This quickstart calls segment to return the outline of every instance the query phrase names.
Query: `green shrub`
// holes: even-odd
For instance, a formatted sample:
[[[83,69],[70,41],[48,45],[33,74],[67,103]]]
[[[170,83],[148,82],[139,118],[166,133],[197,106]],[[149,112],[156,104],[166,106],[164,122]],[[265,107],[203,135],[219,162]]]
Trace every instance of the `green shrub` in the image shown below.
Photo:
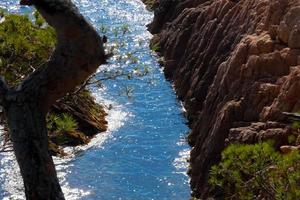
[[[294,121],[292,125],[292,127],[294,130],[299,131],[300,127],[300,122],[298,121]]]
[[[47,118],[47,127],[49,131],[68,132],[72,132],[78,129],[78,124],[74,118],[68,114],[66,113],[64,113],[60,115],[54,114],[49,114]]]
[[[294,151],[287,155],[282,155],[274,149],[271,143],[261,143],[252,145],[233,144],[223,151],[221,162],[211,168],[209,182],[213,189],[221,189],[226,199],[238,199],[242,200],[251,199],[274,199],[291,200],[300,199],[300,155],[298,151]]]
[[[159,44],[155,44],[150,46],[151,50],[155,52],[159,52],[161,50],[161,46],[160,48]]]
[[[54,48],[56,42],[56,38],[54,30],[50,27],[46,25],[42,17],[36,12],[34,15],[35,18],[34,22],[30,20],[28,16],[24,15],[8,14],[3,14],[4,18],[0,17],[0,18],[5,19],[0,25],[0,74],[5,77],[6,81],[10,84],[18,84],[29,74],[48,59],[52,52]]]

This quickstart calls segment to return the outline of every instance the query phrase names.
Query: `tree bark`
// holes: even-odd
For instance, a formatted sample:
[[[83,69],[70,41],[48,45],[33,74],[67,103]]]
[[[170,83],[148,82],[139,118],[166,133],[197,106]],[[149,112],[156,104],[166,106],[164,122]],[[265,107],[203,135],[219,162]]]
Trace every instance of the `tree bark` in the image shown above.
[[[47,128],[46,130],[45,114],[39,110],[37,103],[33,101],[22,100],[23,94],[16,94],[17,101],[6,108],[7,118],[9,125],[11,137],[13,144],[16,157],[19,164],[22,177],[23,177],[26,199],[46,200],[50,199],[60,200],[64,199],[64,197],[58,181],[54,164],[52,158],[49,153],[48,147]]]
[[[21,0],[21,4],[30,5],[34,5],[43,16],[48,23],[55,28],[57,36],[57,45],[49,61],[39,68],[27,78],[16,88],[9,88],[5,83],[3,79],[0,80],[0,102],[4,109],[8,124],[15,154],[19,165],[24,184],[26,200],[63,200],[64,196],[60,187],[53,161],[48,149],[48,140],[46,124],[46,115],[51,105],[58,99],[62,97],[67,93],[72,91],[92,74],[96,71],[100,64],[105,63],[105,55],[101,38],[95,30],[83,17],[73,3],[69,0]]]

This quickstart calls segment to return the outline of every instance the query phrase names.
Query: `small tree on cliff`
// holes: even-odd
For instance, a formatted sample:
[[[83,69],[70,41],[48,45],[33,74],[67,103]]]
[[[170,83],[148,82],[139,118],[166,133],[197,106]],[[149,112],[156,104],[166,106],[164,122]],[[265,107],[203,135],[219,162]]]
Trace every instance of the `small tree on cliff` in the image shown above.
[[[48,23],[55,29],[57,36],[57,45],[49,61],[45,63],[29,76],[16,88],[10,88],[1,77],[0,83],[0,98],[1,104],[4,109],[9,128],[14,150],[20,169],[24,184],[26,199],[31,200],[60,200],[65,199],[59,184],[54,164],[48,150],[48,143],[46,123],[46,115],[50,107],[56,100],[73,91],[76,87],[84,82],[89,76],[95,72],[99,65],[105,62],[105,55],[101,38],[94,29],[83,17],[73,3],[69,0],[21,0],[21,5],[34,5]]]

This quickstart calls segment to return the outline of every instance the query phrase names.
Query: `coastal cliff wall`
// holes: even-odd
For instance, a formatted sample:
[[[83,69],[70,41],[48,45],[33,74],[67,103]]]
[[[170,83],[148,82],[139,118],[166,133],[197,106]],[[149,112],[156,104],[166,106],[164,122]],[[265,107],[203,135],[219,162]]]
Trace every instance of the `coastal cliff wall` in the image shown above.
[[[191,185],[194,197],[206,198],[208,194],[207,178],[211,166],[220,160],[220,154],[227,144],[234,142],[253,143],[271,138],[275,139],[278,147],[287,143],[287,137],[292,131],[286,122],[283,112],[299,112],[300,106],[300,0],[294,0],[161,0],[156,2],[155,17],[148,29],[154,34],[152,43],[164,58],[164,65],[166,77],[173,81],[178,96],[184,103],[191,126],[189,141],[192,146],[189,175],[191,176]]]

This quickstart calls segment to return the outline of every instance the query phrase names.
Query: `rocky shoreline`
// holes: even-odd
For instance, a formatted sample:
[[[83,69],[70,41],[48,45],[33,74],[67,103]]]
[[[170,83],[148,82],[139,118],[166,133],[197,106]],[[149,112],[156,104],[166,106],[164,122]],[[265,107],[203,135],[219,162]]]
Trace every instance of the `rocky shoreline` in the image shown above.
[[[64,98],[55,104],[52,108],[50,112],[59,115],[63,113],[66,113],[73,118],[76,122],[78,126],[77,130],[67,131],[49,131],[49,145],[51,154],[57,156],[62,156],[66,155],[62,149],[62,147],[71,146],[75,146],[88,144],[93,137],[97,134],[103,132],[107,130],[107,122],[105,118],[107,115],[102,105],[98,104],[92,96],[88,90],[84,90],[76,95],[68,96]]]
[[[191,131],[189,135],[189,142],[192,147],[190,163],[191,167],[189,173],[191,180],[192,196],[205,199],[214,194],[209,194],[208,175],[211,166],[219,162],[221,153],[228,144],[236,142],[249,144],[270,139],[274,139],[278,148],[291,143],[287,139],[292,135],[299,139],[299,133],[291,128],[290,123],[283,112],[298,112],[300,108],[300,95],[297,91],[300,85],[300,30],[298,25],[300,20],[300,2],[295,0],[284,1],[278,0],[247,0],[243,1],[213,0],[160,0],[155,10],[155,16],[153,22],[149,25],[149,29],[154,35],[151,43],[164,59],[164,70],[167,78],[173,82],[178,96],[184,103],[190,123]]]

